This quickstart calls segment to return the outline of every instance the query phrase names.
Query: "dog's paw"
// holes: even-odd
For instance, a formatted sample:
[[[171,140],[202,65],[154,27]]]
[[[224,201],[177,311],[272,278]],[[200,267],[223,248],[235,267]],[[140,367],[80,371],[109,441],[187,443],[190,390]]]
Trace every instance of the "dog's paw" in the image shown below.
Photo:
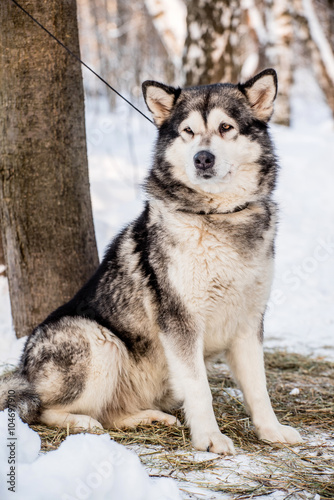
[[[294,445],[304,442],[300,435],[298,431],[292,427],[279,424],[272,427],[262,428],[257,430],[257,434],[260,440],[261,440],[273,443],[278,443]]]
[[[225,455],[235,455],[235,451],[234,446],[232,440],[218,431],[210,433],[203,433],[192,437],[192,443],[195,448],[202,451],[209,451],[213,453]]]
[[[93,431],[97,429],[99,429],[103,430],[103,428],[102,424],[93,418],[89,416],[85,415],[75,415],[75,419],[74,417],[71,423],[72,427],[73,425],[73,430],[78,432],[82,430]]]

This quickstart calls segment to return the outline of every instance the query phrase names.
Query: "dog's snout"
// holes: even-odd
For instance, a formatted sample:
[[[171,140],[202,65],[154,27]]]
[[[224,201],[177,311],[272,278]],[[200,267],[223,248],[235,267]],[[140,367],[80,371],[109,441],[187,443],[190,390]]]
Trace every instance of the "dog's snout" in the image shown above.
[[[205,151],[199,151],[194,157],[194,164],[196,168],[203,170],[205,170],[213,167],[215,162],[215,156],[211,153],[208,151],[203,150]]]

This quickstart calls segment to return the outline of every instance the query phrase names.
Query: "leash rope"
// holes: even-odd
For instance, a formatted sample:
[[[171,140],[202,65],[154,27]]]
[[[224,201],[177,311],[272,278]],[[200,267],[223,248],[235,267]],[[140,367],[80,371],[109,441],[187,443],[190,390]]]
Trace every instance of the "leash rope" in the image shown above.
[[[34,22],[41,28],[61,46],[72,56],[86,68],[104,83],[104,84],[121,98],[134,109],[150,122],[150,123],[154,124],[154,122],[127,99],[119,92],[114,88],[105,80],[89,66],[84,62],[62,42],[46,28],[26,10],[15,0],[10,0],[19,8]]]

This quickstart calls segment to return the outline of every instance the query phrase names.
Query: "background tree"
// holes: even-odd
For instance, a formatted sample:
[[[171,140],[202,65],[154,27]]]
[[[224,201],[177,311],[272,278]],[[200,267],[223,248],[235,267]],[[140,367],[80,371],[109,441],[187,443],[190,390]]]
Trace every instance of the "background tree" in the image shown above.
[[[130,0],[77,0],[79,9],[80,43],[85,58],[102,76],[119,90],[135,101],[141,101],[141,84],[144,79],[157,78],[173,81],[175,76],[174,54],[165,43],[164,38],[157,28],[157,15],[149,13],[147,5],[151,8],[151,4],[144,0],[138,0],[134,2]],[[87,74],[85,90],[90,96],[94,96],[103,94],[109,102],[110,108],[113,109],[118,101],[112,93],[104,87],[91,75]]]
[[[325,0],[314,2],[310,0],[246,0],[242,2],[222,0],[187,0],[187,35],[183,60],[186,85],[208,84],[218,82],[237,82],[240,78],[246,79],[267,66],[275,66],[279,77],[279,90],[275,107],[274,122],[286,125],[290,124],[290,95],[296,69],[304,66],[312,69],[327,99],[329,105],[334,113],[334,56],[333,52],[334,28],[334,7],[333,0]]]
[[[93,272],[98,263],[98,259],[92,217],[86,149],[83,89],[80,65],[38,27],[10,1],[2,1],[0,5],[0,43],[1,51],[0,74],[0,118],[1,152],[0,175],[0,213],[2,238],[6,257],[12,312],[15,330],[18,337],[26,335],[55,308],[69,299]],[[62,2],[51,0],[38,2],[22,0],[22,5],[52,32],[75,52],[79,53],[76,0]]]
[[[297,61],[306,61],[310,68],[311,67],[332,111],[334,116],[334,94],[333,90],[334,84],[334,0],[328,0],[315,1],[309,0],[294,0],[293,4],[295,33],[295,42],[294,53]]]
[[[187,33],[183,61],[185,76],[185,82],[187,86],[214,83],[222,81],[236,81],[240,75],[241,65],[240,53],[242,49],[242,41],[245,23],[239,0],[221,0],[217,1],[207,0],[189,0],[187,4]]]

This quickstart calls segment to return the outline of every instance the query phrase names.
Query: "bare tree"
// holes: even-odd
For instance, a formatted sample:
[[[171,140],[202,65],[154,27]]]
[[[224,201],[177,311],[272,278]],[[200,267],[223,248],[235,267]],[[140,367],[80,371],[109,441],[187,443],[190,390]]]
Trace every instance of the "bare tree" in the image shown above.
[[[265,25],[267,34],[264,47],[264,64],[275,68],[278,74],[279,80],[278,93],[275,105],[274,122],[285,125],[290,125],[290,94],[293,81],[293,71],[294,67],[293,56],[293,39],[294,35],[293,22],[293,12],[290,0],[265,0]]]
[[[308,64],[304,61],[309,61],[308,65],[313,69],[322,90],[334,115],[334,94],[333,90],[334,84],[334,5],[333,0],[325,0],[316,2],[316,4],[310,0],[294,0],[293,4],[295,23],[296,41],[300,64]]]
[[[68,300],[93,272],[98,262],[90,199],[86,146],[82,79],[80,65],[12,3],[6,1],[0,3],[1,43],[0,84],[1,161],[0,166],[0,213],[2,235],[6,257],[12,311],[15,330],[18,337],[26,335],[55,308]],[[21,0],[22,5],[52,32],[79,55],[78,33],[75,0],[39,2]]]
[[[141,99],[141,84],[144,79],[157,78],[169,82],[173,81],[174,77],[174,68],[168,48],[163,44],[163,39],[157,30],[154,21],[148,11],[145,0],[139,0],[136,2],[129,0],[117,0],[117,20],[118,32],[117,43],[118,67],[123,69],[118,74],[120,88],[130,92],[136,97]]]
[[[241,44],[245,24],[242,18],[243,12],[238,1],[221,0],[217,1],[207,0],[187,0],[187,35],[183,60],[186,86],[213,83],[223,81],[237,81],[240,74],[242,62],[240,58]]]
[[[151,15],[148,11],[146,0],[138,0],[134,2],[130,0],[77,0],[79,12],[80,34],[81,47],[85,58],[101,76],[111,83],[114,87],[123,92],[133,100],[138,99],[142,103],[141,85],[142,81],[148,79],[159,79],[173,84],[175,73],[174,63],[175,58],[169,46],[165,44],[164,34],[159,32],[157,20],[160,16]],[[89,94],[94,96],[104,94],[112,109],[118,101],[114,94],[104,88],[98,81],[88,74],[85,89]]]

